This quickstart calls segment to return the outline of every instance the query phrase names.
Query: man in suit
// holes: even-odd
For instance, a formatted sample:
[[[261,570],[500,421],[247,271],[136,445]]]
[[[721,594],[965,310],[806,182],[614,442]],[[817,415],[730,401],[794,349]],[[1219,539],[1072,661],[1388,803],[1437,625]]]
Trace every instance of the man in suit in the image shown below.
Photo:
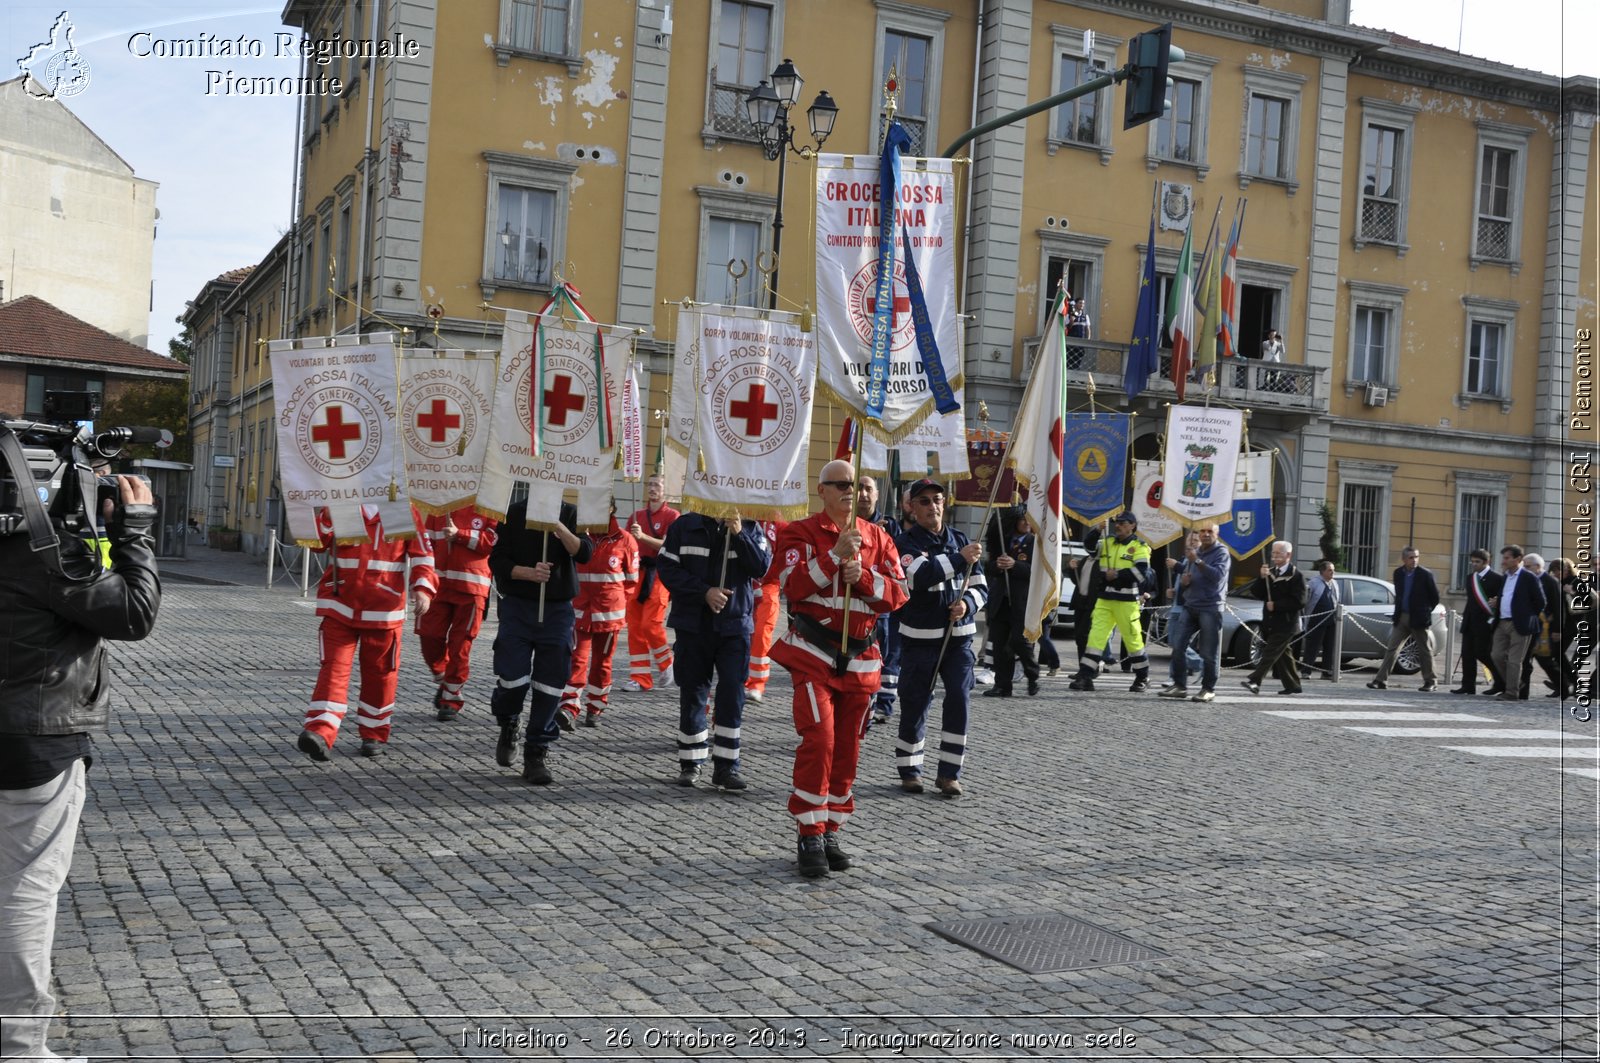
[[[1315,573],[1307,579],[1307,609],[1305,615],[1305,631],[1301,642],[1299,659],[1302,667],[1308,671],[1319,671],[1325,679],[1333,680],[1333,661],[1335,637],[1338,625],[1337,609],[1339,604],[1338,585],[1334,578],[1335,566],[1331,560],[1323,559],[1317,563]]]
[[[1541,615],[1545,608],[1544,591],[1537,576],[1523,567],[1523,551],[1519,545],[1509,544],[1501,549],[1501,567],[1504,577],[1499,595],[1490,601],[1494,624],[1492,657],[1495,668],[1508,684],[1515,677],[1520,677],[1532,637],[1539,631]],[[1517,691],[1508,685],[1498,696],[1503,700],[1521,700],[1527,697],[1526,686]]]
[[[1491,675],[1491,685],[1486,694],[1499,694],[1505,689],[1503,678],[1492,658],[1494,616],[1490,602],[1500,594],[1505,577],[1491,568],[1489,551],[1479,548],[1472,551],[1469,556],[1471,570],[1467,578],[1467,592],[1462,624],[1463,647],[1461,660],[1463,673],[1460,686],[1452,694],[1476,694],[1480,666],[1487,665]]]
[[[1408,545],[1402,549],[1402,565],[1394,571],[1395,601],[1391,632],[1384,659],[1374,680],[1366,685],[1373,689],[1386,689],[1388,678],[1400,649],[1410,637],[1416,636],[1424,682],[1420,689],[1425,692],[1434,690],[1437,686],[1433,657],[1434,650],[1431,631],[1432,611],[1441,602],[1433,573],[1419,564],[1420,555],[1415,547]]]
[[[1282,683],[1281,694],[1292,695],[1301,693],[1301,679],[1297,661],[1290,645],[1301,628],[1301,615],[1307,601],[1307,584],[1304,574],[1291,562],[1292,544],[1282,540],[1271,543],[1270,552],[1271,563],[1262,566],[1254,593],[1264,602],[1261,629],[1265,641],[1259,662],[1242,684],[1253,694],[1259,692],[1261,682],[1269,671]]]

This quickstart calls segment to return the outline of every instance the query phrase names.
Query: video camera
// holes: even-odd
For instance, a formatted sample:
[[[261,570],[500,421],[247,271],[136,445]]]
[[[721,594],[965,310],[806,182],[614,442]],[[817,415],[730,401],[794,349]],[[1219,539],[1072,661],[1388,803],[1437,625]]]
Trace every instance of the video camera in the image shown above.
[[[60,534],[81,535],[92,534],[105,501],[121,506],[120,486],[114,475],[96,475],[95,468],[115,458],[129,444],[171,445],[172,435],[166,428],[121,427],[93,433],[78,422],[93,421],[100,412],[98,396],[92,392],[46,392],[43,409],[48,420],[42,422],[14,419],[0,413],[0,423],[18,438],[32,481],[26,485],[19,484],[8,461],[0,460],[0,536],[22,532],[26,525],[25,512],[29,505],[21,491],[32,491]],[[88,492],[89,476],[94,478],[93,493]]]

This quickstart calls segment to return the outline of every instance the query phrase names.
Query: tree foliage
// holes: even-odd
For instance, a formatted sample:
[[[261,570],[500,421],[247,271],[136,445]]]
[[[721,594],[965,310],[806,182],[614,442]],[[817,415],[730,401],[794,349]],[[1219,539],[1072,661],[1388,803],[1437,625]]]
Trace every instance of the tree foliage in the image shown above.
[[[121,455],[126,458],[140,457],[185,462],[192,461],[192,442],[189,429],[188,392],[186,382],[152,382],[137,385],[107,401],[96,421],[97,428],[145,426],[169,429],[174,437],[173,446],[163,449],[152,445],[130,446]]]
[[[1319,542],[1322,558],[1333,561],[1338,570],[1343,571],[1346,565],[1343,546],[1341,545],[1339,528],[1335,511],[1325,500],[1319,503],[1318,511],[1322,526],[1322,531]]]

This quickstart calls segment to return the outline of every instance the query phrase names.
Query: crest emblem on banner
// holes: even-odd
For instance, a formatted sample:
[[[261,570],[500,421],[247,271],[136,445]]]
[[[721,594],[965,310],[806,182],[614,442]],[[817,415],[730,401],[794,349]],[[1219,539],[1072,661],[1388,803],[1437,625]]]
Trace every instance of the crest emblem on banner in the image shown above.
[[[873,261],[863,266],[849,282],[846,299],[852,325],[861,343],[870,345],[873,337],[874,317],[876,310],[877,263]],[[894,328],[891,334],[891,350],[897,352],[915,343],[915,326],[911,311],[911,303],[903,259],[893,263],[894,313]]]
[[[1254,530],[1254,513],[1249,510],[1235,509],[1233,523],[1241,535],[1251,535]]]
[[[1078,456],[1077,469],[1081,478],[1092,483],[1100,480],[1107,474],[1109,457],[1100,447],[1090,446],[1083,449]]]
[[[360,475],[370,467],[382,451],[384,436],[384,419],[367,396],[348,387],[331,386],[312,393],[301,406],[296,416],[295,437],[302,457],[309,468],[329,479],[346,479]]]
[[[598,413],[598,403],[593,400],[596,390],[592,365],[573,355],[552,351],[546,351],[545,384],[541,406],[544,412],[545,445],[556,448],[568,447],[587,436],[593,429]],[[518,409],[524,428],[531,434],[533,430],[531,394],[534,386],[534,374],[529,373],[521,383]]]
[[[442,460],[455,456],[463,438],[473,438],[478,430],[476,404],[454,381],[439,381],[425,384],[407,395],[402,405],[402,421],[405,440],[413,452],[435,460]]]

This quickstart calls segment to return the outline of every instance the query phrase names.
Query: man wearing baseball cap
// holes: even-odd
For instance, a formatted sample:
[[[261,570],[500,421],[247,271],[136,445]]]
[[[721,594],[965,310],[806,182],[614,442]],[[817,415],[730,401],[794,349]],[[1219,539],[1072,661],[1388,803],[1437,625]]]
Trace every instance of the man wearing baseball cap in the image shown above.
[[[923,793],[922,773],[927,719],[936,678],[944,684],[935,784],[939,795],[956,798],[963,792],[959,777],[965,754],[969,710],[975,660],[972,648],[977,616],[987,599],[987,586],[980,562],[983,547],[944,523],[945,492],[939,482],[924,477],[909,487],[915,524],[895,539],[910,597],[894,617],[901,640],[901,714],[895,753],[902,791]]]
[[[1140,624],[1140,609],[1143,593],[1153,585],[1149,546],[1136,537],[1137,519],[1131,511],[1124,510],[1113,518],[1113,536],[1102,538],[1097,547],[1098,578],[1105,582],[1094,607],[1087,650],[1080,663],[1078,674],[1068,686],[1073,690],[1091,692],[1113,628],[1119,629],[1135,679],[1129,690],[1140,693],[1148,688],[1149,665]]]

